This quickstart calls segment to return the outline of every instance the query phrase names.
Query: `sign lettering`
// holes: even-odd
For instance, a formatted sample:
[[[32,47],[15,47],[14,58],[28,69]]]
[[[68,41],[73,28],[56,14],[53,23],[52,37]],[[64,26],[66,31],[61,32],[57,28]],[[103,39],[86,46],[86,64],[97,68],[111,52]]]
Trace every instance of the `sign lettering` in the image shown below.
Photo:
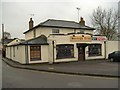
[[[86,41],[91,41],[92,40],[91,36],[87,36],[85,35],[83,36],[70,36],[70,41],[73,42]]]
[[[105,37],[92,37],[92,40],[102,41],[106,41],[108,39]]]

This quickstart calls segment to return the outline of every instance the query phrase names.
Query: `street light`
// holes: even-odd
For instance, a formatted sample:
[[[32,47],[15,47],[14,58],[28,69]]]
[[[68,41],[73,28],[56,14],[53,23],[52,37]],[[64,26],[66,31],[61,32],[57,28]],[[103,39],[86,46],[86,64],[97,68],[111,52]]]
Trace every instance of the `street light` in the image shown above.
[[[2,44],[4,47],[4,24],[2,24]]]
[[[2,24],[2,56],[5,57],[4,54],[5,56],[5,52],[4,41],[4,24]]]
[[[79,12],[80,8],[78,7],[75,8],[78,10],[78,23],[79,21]]]

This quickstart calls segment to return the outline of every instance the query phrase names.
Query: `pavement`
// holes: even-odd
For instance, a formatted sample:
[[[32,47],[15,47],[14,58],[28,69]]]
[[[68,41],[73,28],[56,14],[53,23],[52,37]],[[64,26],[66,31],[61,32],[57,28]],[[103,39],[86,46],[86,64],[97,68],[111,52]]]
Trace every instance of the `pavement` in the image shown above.
[[[4,58],[2,58],[3,61],[9,65],[16,68],[25,69],[40,71],[50,72],[55,73],[72,74],[77,75],[95,76],[104,77],[109,77],[120,78],[118,67],[120,64],[120,63],[116,62],[111,62],[108,60],[93,60],[85,61],[71,62],[63,63],[47,64],[49,63],[41,64],[31,64],[27,65],[21,64],[17,62]]]

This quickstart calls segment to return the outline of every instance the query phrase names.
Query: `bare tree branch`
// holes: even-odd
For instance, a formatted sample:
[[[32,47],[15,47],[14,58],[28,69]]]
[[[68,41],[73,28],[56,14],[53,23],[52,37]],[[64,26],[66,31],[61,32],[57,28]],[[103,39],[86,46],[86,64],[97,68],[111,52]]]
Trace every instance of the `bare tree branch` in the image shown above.
[[[96,29],[97,27],[97,29],[100,33],[101,35],[105,35],[108,39],[109,40],[113,40],[115,35],[117,32],[118,16],[117,12],[114,12],[116,11],[112,9],[106,10],[103,9],[99,7],[93,11],[91,19],[92,20],[92,24]]]

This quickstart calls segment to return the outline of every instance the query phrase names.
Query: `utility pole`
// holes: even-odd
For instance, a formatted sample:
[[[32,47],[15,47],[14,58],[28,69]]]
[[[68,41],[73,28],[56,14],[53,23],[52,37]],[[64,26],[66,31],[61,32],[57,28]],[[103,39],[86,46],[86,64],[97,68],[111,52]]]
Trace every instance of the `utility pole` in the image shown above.
[[[2,57],[5,57],[5,53],[4,40],[4,24],[2,24]]]
[[[2,43],[4,47],[4,24],[2,24]]]
[[[78,23],[79,21],[79,14],[80,8],[79,7],[75,8],[78,10]]]

